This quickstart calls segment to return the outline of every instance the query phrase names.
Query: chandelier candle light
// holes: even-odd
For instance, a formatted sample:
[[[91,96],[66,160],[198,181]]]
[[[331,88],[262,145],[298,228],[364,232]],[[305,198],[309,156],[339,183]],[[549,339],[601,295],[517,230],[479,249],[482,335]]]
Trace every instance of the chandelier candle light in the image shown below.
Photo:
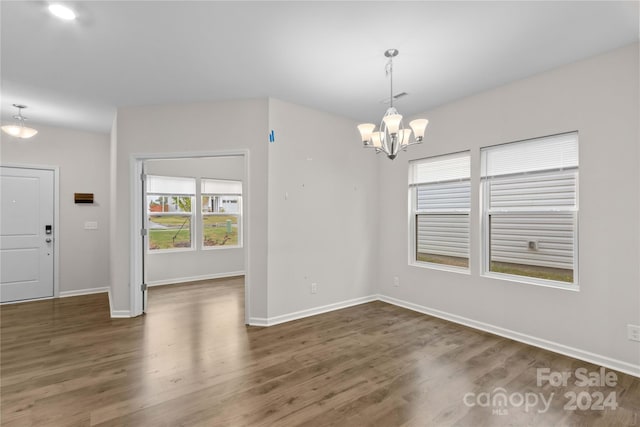
[[[384,115],[380,124],[379,131],[375,130],[375,124],[368,123],[357,125],[365,148],[374,147],[377,153],[384,152],[391,160],[395,159],[400,149],[406,150],[408,146],[420,143],[423,141],[425,130],[428,124],[428,120],[424,119],[418,119],[414,120],[409,123],[411,129],[404,128],[402,117],[393,105],[394,96],[393,91],[393,59],[400,52],[396,49],[389,49],[383,54],[389,59],[386,67],[386,71],[390,78],[390,90],[389,107]],[[415,139],[412,140],[412,129]]]
[[[16,120],[16,124],[10,125],[6,125],[1,127],[2,131],[12,136],[23,139],[27,139],[32,137],[39,132],[35,129],[24,126],[24,123],[27,118],[21,115],[21,110],[27,108],[25,105],[16,104],[12,105],[18,109],[18,113],[12,117]]]

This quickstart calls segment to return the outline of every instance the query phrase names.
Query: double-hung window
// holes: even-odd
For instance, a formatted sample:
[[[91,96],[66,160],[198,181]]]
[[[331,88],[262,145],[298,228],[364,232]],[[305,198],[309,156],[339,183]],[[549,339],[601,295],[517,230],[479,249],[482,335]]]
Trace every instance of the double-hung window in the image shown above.
[[[412,264],[434,264],[469,269],[469,223],[470,201],[470,158],[469,151],[447,155],[412,161],[410,165],[410,189],[412,234]]]
[[[193,249],[193,218],[194,212],[193,205],[195,198],[196,180],[192,178],[157,176],[148,175],[146,181],[146,197],[148,240],[148,251]]]
[[[209,179],[201,178],[202,216],[202,240],[204,248],[210,248],[236,246],[242,246],[241,226],[242,222],[242,181]]]
[[[484,148],[481,152],[484,253],[484,273],[537,284],[548,284],[571,287],[577,284],[578,143],[578,133],[574,132]]]

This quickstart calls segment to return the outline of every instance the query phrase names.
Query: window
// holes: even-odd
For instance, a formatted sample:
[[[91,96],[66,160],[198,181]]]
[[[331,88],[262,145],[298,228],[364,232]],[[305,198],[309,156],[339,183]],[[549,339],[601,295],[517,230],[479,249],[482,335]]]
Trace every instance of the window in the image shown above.
[[[204,248],[210,248],[226,246],[242,246],[241,236],[242,200],[242,182],[238,181],[207,179],[202,178],[201,182],[202,214],[202,238]]]
[[[173,249],[192,249],[193,235],[192,229],[194,211],[192,207],[195,197],[195,179],[187,178],[156,176],[148,175],[146,182],[146,194],[148,241],[148,250],[153,251]]]
[[[412,212],[411,242],[414,262],[436,264],[468,269],[469,263],[469,222],[470,200],[470,157],[468,152],[464,152],[414,161],[410,163],[410,188]]]
[[[578,136],[575,132],[485,148],[481,150],[482,170],[484,257],[484,272],[498,275],[517,276],[519,280],[542,284],[552,283],[563,286],[577,284],[577,223],[578,201],[577,191],[578,175]]]

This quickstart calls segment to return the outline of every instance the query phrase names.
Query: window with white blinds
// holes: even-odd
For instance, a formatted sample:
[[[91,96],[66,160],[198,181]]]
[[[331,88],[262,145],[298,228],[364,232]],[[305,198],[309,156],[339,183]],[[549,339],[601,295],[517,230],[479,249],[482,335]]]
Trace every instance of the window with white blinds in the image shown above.
[[[564,134],[484,148],[481,150],[484,238],[484,273],[526,277],[527,281],[546,283],[553,282],[565,286],[574,286],[577,282],[578,143],[578,132]]]
[[[155,194],[182,195],[188,195],[195,196],[196,192],[196,180],[193,178],[160,176],[152,175],[147,175],[146,180],[146,189],[147,193]]]
[[[410,174],[409,185],[412,203],[412,221],[411,240],[414,251],[413,262],[437,264],[456,267],[469,268],[469,221],[470,199],[470,152],[464,152],[414,161],[410,162]]]
[[[235,180],[226,180],[201,178],[201,204],[202,226],[202,244],[204,249],[236,247],[242,246],[242,182]]]
[[[147,175],[145,182],[146,188],[147,221],[148,237],[147,242],[149,251],[178,250],[193,250],[194,203],[196,192],[196,178],[190,178]]]

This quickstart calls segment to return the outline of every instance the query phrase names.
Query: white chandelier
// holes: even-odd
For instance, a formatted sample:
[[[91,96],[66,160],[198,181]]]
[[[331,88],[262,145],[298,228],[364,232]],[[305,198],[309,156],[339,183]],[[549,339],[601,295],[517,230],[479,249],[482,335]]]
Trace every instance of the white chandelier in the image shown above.
[[[2,131],[12,136],[23,139],[27,139],[32,137],[39,132],[35,129],[24,126],[24,123],[27,118],[21,115],[21,110],[27,108],[25,105],[15,104],[12,105],[18,109],[18,113],[12,117],[16,120],[16,124],[10,125],[6,125],[1,127]]]
[[[393,105],[394,96],[393,91],[393,59],[400,52],[396,49],[389,49],[383,54],[389,59],[386,68],[386,72],[390,77],[390,90],[389,107],[384,115],[380,124],[379,131],[375,130],[375,124],[368,123],[357,125],[365,148],[371,147],[375,148],[376,153],[383,152],[387,155],[389,159],[395,159],[400,149],[406,150],[408,146],[421,143],[424,137],[425,130],[428,124],[428,120],[424,119],[418,119],[414,120],[409,123],[411,129],[404,128],[402,117]],[[412,140],[412,130],[415,138]]]

